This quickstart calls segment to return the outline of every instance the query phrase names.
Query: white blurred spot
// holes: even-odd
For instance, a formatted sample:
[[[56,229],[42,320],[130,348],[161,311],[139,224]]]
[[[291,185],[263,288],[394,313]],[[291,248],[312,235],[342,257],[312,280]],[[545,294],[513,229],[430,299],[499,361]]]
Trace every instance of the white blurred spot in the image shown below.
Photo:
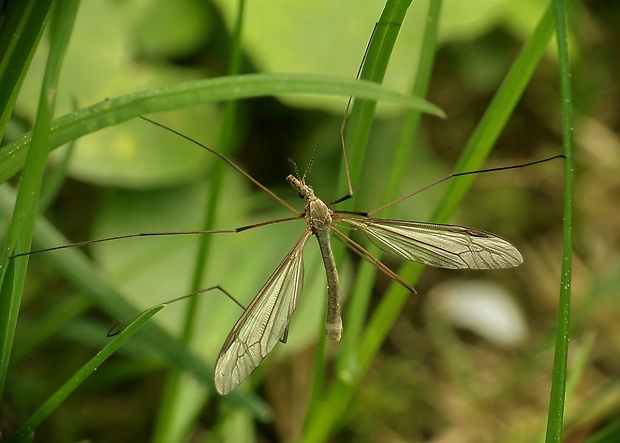
[[[469,330],[497,345],[505,347],[519,346],[528,336],[528,327],[523,313],[511,294],[499,285],[485,281],[455,280],[438,286],[432,290],[430,295],[433,306],[439,306],[444,314],[455,326]]]

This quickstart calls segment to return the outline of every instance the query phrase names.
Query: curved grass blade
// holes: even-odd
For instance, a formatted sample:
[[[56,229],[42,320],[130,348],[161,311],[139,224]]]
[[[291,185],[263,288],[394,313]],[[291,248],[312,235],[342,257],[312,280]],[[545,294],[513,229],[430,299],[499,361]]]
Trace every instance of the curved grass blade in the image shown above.
[[[444,115],[440,109],[425,100],[402,93],[388,90],[380,85],[366,81],[358,81],[327,76],[284,74],[247,74],[183,83],[159,89],[130,94],[104,101],[59,118],[53,121],[50,128],[48,149],[52,150],[80,137],[106,127],[114,125],[142,115],[187,107],[198,104],[213,102],[271,95],[302,94],[331,95],[347,97],[353,96],[385,101],[440,116]],[[33,133],[26,133],[15,141],[4,146],[0,153],[0,183],[5,181],[23,168],[26,149],[30,144]]]
[[[2,26],[0,26],[0,83],[2,87],[0,91],[0,140],[4,137],[7,126],[23,81],[41,37],[52,6],[54,2],[50,0],[41,1],[33,0],[27,0],[18,2],[3,2],[2,17]]]
[[[21,441],[33,432],[41,423],[44,419],[48,416],[89,376],[109,357],[124,343],[132,336],[154,315],[162,309],[166,305],[158,305],[146,311],[130,324],[107,345],[81,368],[61,387],[46,401],[38,408],[30,418],[26,420],[14,435],[10,441]]]

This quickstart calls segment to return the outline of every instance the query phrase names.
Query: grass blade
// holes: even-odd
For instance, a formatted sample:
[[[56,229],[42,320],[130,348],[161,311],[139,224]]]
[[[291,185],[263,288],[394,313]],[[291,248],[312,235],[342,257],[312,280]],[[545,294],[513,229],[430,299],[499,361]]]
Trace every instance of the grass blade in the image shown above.
[[[43,32],[53,1],[26,0],[18,2],[10,2],[5,5],[6,9],[2,11],[2,25],[0,29],[0,54],[2,54],[0,62],[0,82],[3,86],[0,90],[0,139],[3,137],[22,83],[27,71],[36,48]]]
[[[350,371],[359,371],[356,352],[357,342],[362,330],[364,321],[367,315],[367,308],[372,286],[371,282],[376,274],[376,268],[368,263],[362,262],[359,272],[367,282],[362,284],[361,279],[356,282],[356,286],[348,306],[347,333],[344,337],[338,359],[338,373],[345,378],[351,377]],[[428,18],[426,25],[420,53],[420,59],[412,62],[417,68],[412,92],[413,96],[424,97],[427,93],[433,68],[442,0],[432,0],[426,13]],[[422,114],[416,111],[409,111],[404,119],[402,134],[395,153],[393,164],[384,195],[384,201],[391,201],[397,198],[403,178],[409,169],[413,152],[412,150]],[[371,247],[370,251],[376,256],[381,253],[377,248]],[[390,218],[390,211],[380,213],[382,217]],[[367,295],[361,295],[359,291],[366,291]]]
[[[149,309],[131,323],[118,335],[72,376],[46,401],[35,411],[31,417],[24,422],[10,441],[21,441],[33,434],[35,429],[39,426],[44,419],[48,416],[74,391],[79,387],[82,382],[102,365],[114,352],[140,329],[151,317],[164,308],[165,305],[160,305]]]
[[[28,150],[24,170],[15,204],[12,221],[3,247],[2,268],[0,272],[0,282],[4,282],[10,254],[18,247],[17,252],[23,252],[30,249],[37,215],[42,179],[48,151],[49,131],[54,114],[56,91],[63,59],[69,42],[74,20],[77,13],[78,2],[67,0],[58,2],[53,14],[50,52],[41,89],[39,106],[32,137],[32,142]],[[0,308],[5,313],[0,319],[0,337],[3,337],[0,349],[0,398],[3,391],[22,294],[27,266],[28,258],[24,257],[19,259],[14,269],[18,271],[10,283],[11,293],[3,289]]]
[[[55,120],[50,127],[49,148],[51,150],[85,135],[142,115],[187,107],[197,104],[271,95],[297,94],[335,95],[347,97],[352,95],[370,99],[379,100],[414,108],[436,115],[443,115],[442,111],[435,106],[421,99],[404,94],[388,90],[372,82],[324,76],[283,74],[247,74],[243,75],[211,79],[178,84],[163,88],[126,95],[105,101],[66,115]],[[23,167],[26,150],[32,139],[32,133],[27,133],[0,149],[0,182],[6,181]]]
[[[382,82],[387,69],[390,57],[411,0],[388,0],[386,4],[372,34],[372,40],[369,45],[364,63],[360,75],[360,80],[367,80],[378,83]],[[356,97],[347,121],[345,137],[350,176],[353,189],[357,189],[357,184],[360,179],[376,108],[376,101],[370,100],[364,100]],[[323,396],[323,385],[325,365],[323,359],[324,352],[320,350],[314,369],[315,379],[309,403],[305,427],[309,429],[316,425],[312,424],[324,420],[324,415],[320,413],[318,408]],[[368,293],[366,294],[357,294],[353,312],[359,312],[360,308],[367,305]],[[344,245],[333,243],[336,263],[342,264],[344,255]],[[352,321],[353,329],[345,335],[345,341],[354,344],[357,340],[355,321]],[[346,189],[346,178],[344,170],[339,180],[338,189]],[[323,331],[323,324],[321,326],[319,350],[324,349],[326,342]],[[345,321],[348,321],[350,307],[346,307]],[[347,202],[343,202],[342,208],[347,208]]]
[[[565,185],[564,209],[563,244],[563,253],[560,288],[553,371],[547,429],[546,442],[560,442],[562,438],[562,431],[564,419],[570,327],[571,266],[572,242],[572,200],[573,186],[572,173],[573,169],[572,116],[572,98],[570,76],[570,63],[568,49],[568,35],[566,19],[566,12],[567,6],[563,0],[553,0],[553,8],[555,17],[559,64],[560,93],[562,117],[563,148],[566,156],[564,173]]]

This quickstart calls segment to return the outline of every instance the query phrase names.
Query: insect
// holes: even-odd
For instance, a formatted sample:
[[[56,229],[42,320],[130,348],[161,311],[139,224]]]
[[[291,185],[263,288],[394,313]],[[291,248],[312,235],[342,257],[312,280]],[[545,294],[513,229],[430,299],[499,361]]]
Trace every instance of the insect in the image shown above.
[[[296,308],[302,292],[304,272],[303,250],[310,237],[314,235],[317,239],[326,273],[328,296],[325,328],[328,338],[338,341],[342,334],[342,322],[340,312],[340,289],[338,276],[330,242],[330,234],[333,234],[356,252],[366,258],[380,270],[414,294],[414,289],[389,268],[371,255],[360,245],[342,233],[337,226],[345,225],[365,233],[370,240],[385,252],[401,259],[448,269],[491,269],[515,267],[524,261],[518,249],[503,238],[485,231],[454,225],[436,224],[403,220],[372,218],[372,214],[416,194],[411,194],[369,213],[331,210],[331,206],[349,199],[353,193],[350,182],[343,143],[343,154],[349,192],[339,199],[325,203],[315,195],[313,188],[305,182],[316,153],[316,148],[303,176],[299,174],[295,163],[291,161],[295,172],[286,178],[289,183],[307,203],[301,214],[223,155],[165,126],[152,122],[195,143],[215,154],[294,213],[295,217],[270,221],[226,231],[206,231],[211,233],[237,232],[268,224],[297,219],[305,219],[307,226],[295,244],[265,283],[233,327],[222,347],[215,364],[215,387],[223,396],[241,384],[272,350],[279,341],[286,342],[290,319]],[[441,179],[438,183],[454,176],[469,174],[461,173]]]
[[[486,231],[455,225],[430,223],[405,220],[374,218],[373,214],[408,198],[430,187],[454,177],[477,173],[519,168],[555,159],[563,155],[519,165],[451,174],[419,190],[370,212],[339,211],[331,208],[353,196],[343,142],[342,149],[349,192],[339,199],[326,203],[319,199],[306,180],[316,154],[316,148],[303,175],[299,174],[296,164],[291,161],[295,172],[285,178],[306,202],[306,208],[300,213],[222,154],[172,129],[143,117],[146,120],[186,139],[217,156],[292,212],[294,216],[226,230],[215,230],[179,233],[145,233],[122,235],[25,253],[30,254],[125,238],[179,234],[239,233],[245,230],[286,221],[302,219],[306,221],[306,228],[295,244],[258,292],[233,327],[226,339],[216,360],[214,378],[216,390],[223,395],[228,394],[246,379],[279,342],[286,343],[290,319],[298,304],[302,292],[304,273],[303,250],[310,237],[316,236],[326,273],[327,285],[326,333],[328,338],[335,341],[340,340],[343,329],[340,311],[340,285],[330,242],[331,234],[412,293],[416,290],[360,245],[338,229],[342,226],[361,231],[384,252],[400,259],[448,269],[494,269],[515,267],[523,263],[523,257],[516,247],[506,240]],[[217,285],[180,298],[181,299],[217,288],[239,304],[229,293]]]
[[[340,340],[343,328],[340,313],[340,290],[338,276],[330,242],[331,233],[355,251],[366,258],[380,270],[415,294],[415,290],[384,264],[372,256],[360,245],[342,233],[337,226],[346,225],[364,232],[369,239],[385,252],[401,259],[443,268],[458,269],[491,269],[515,267],[524,262],[521,253],[508,241],[489,232],[455,225],[438,224],[401,220],[372,218],[370,213],[359,213],[333,210],[329,207],[352,197],[352,192],[330,203],[325,203],[316,196],[312,187],[306,183],[306,176],[312,164],[312,160],[301,177],[295,166],[295,175],[288,175],[287,180],[307,203],[304,211],[297,216],[306,220],[307,226],[295,244],[265,283],[233,327],[222,347],[215,364],[215,386],[220,394],[225,395],[241,384],[271,351],[279,341],[286,342],[290,319],[297,306],[302,291],[304,271],[303,250],[310,237],[314,235],[317,239],[326,273],[328,295],[325,326],[327,337],[334,341]]]

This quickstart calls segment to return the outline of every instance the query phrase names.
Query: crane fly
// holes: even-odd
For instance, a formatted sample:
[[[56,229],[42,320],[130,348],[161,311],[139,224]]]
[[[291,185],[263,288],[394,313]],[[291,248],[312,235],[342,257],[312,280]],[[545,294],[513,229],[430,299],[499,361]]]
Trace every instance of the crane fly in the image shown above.
[[[304,274],[303,251],[310,237],[314,235],[318,243],[327,279],[326,335],[330,340],[339,341],[343,330],[340,309],[340,284],[330,242],[330,233],[412,293],[417,292],[393,271],[372,255],[362,246],[341,232],[339,226],[361,231],[384,252],[399,259],[447,269],[494,269],[515,267],[523,263],[523,257],[516,247],[506,240],[490,232],[462,226],[393,219],[373,218],[373,214],[389,207],[439,183],[458,176],[518,168],[540,163],[564,156],[560,155],[524,164],[451,174],[425,187],[369,212],[335,211],[331,207],[352,197],[353,193],[346,158],[343,135],[344,121],[341,130],[342,152],[349,192],[339,199],[326,203],[316,196],[312,187],[305,182],[316,153],[316,148],[302,177],[293,161],[294,173],[285,178],[307,203],[303,212],[299,212],[225,156],[189,137],[152,120],[141,118],[186,139],[215,155],[296,215],[291,217],[267,221],[234,229],[181,232],[165,232],[128,234],[77,243],[20,254],[13,257],[120,239],[148,236],[155,236],[233,233],[286,221],[305,219],[307,226],[295,244],[255,296],[233,327],[226,339],[216,360],[214,378],[216,390],[222,395],[228,394],[246,379],[279,342],[286,343],[290,319],[296,308],[302,292]],[[212,290],[218,289],[243,308],[240,303],[218,285],[179,298],[174,301]],[[116,324],[111,331],[117,334]]]
[[[424,188],[368,213],[333,210],[329,207],[352,197],[352,192],[343,137],[344,120],[341,130],[342,149],[349,192],[345,196],[326,204],[315,195],[313,188],[305,182],[316,153],[316,149],[302,177],[293,161],[295,175],[287,175],[287,181],[307,203],[301,214],[223,155],[172,129],[151,121],[157,125],[181,136],[213,153],[297,215],[296,216],[223,231],[203,231],[207,233],[237,232],[269,224],[304,218],[308,225],[295,244],[255,296],[231,330],[224,343],[215,363],[215,385],[218,392],[224,396],[241,384],[272,350],[278,342],[286,342],[290,319],[296,308],[302,292],[304,275],[303,250],[309,238],[314,235],[317,239],[326,273],[328,294],[325,325],[327,338],[336,341],[340,340],[343,328],[340,312],[340,284],[330,241],[331,233],[409,291],[415,294],[415,289],[357,243],[338,230],[337,225],[344,225],[362,232],[383,251],[400,259],[442,268],[457,269],[493,269],[516,267],[524,261],[518,249],[506,240],[489,232],[455,225],[439,224],[402,220],[374,218],[370,216],[429,187],[456,176],[514,168],[507,167],[452,174]]]
[[[387,253],[401,259],[443,268],[456,269],[494,269],[515,267],[524,262],[521,253],[508,241],[494,234],[481,230],[454,225],[428,223],[405,220],[373,218],[364,213],[331,210],[330,206],[350,198],[351,193],[331,203],[325,203],[315,195],[313,188],[306,183],[306,176],[311,165],[311,161],[303,176],[289,175],[286,180],[299,192],[299,197],[307,201],[305,209],[298,217],[306,220],[307,226],[296,243],[259,291],[232,329],[224,343],[215,364],[215,386],[220,394],[225,395],[241,384],[271,351],[279,341],[286,342],[290,319],[297,306],[302,290],[304,273],[303,250],[309,238],[314,235],[317,239],[326,273],[328,295],[325,326],[327,337],[336,341],[340,340],[343,328],[340,313],[340,289],[338,276],[330,242],[331,233],[411,292],[416,293],[414,289],[389,268],[371,255],[360,245],[342,233],[336,226],[345,225],[363,231],[371,242]]]

